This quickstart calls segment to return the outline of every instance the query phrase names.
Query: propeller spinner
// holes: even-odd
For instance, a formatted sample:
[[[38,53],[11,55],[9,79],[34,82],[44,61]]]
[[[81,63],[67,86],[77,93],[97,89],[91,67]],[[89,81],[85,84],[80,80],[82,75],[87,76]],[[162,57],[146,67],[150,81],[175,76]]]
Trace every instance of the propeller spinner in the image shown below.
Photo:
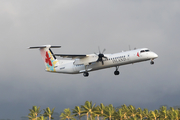
[[[101,54],[101,52],[99,47],[98,46],[99,52],[99,54],[95,53],[98,57],[97,63],[98,62],[100,62],[101,60],[102,64],[103,65],[104,65],[104,61],[103,58],[108,59],[105,55],[104,57],[104,54],[102,53],[104,53],[106,49],[105,48]]]

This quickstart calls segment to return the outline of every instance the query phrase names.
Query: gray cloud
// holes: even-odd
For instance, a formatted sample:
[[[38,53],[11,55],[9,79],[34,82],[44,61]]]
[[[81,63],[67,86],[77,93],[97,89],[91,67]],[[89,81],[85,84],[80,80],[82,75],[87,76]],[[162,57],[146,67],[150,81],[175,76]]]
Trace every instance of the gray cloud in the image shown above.
[[[19,119],[22,116],[28,115],[28,110],[34,105],[41,106],[42,109],[49,107],[56,107],[55,111],[59,113],[65,108],[72,108],[76,105],[82,105],[87,100],[95,102],[98,104],[103,103],[107,105],[112,103],[115,107],[124,104],[130,104],[143,108],[156,109],[161,105],[175,106],[179,104],[179,76],[180,66],[178,61],[180,58],[178,54],[179,49],[179,25],[180,14],[179,1],[99,1],[59,1],[55,0],[49,1],[24,1],[18,0],[16,1],[0,1],[0,41],[1,53],[0,71],[1,75],[0,88],[0,93],[1,97],[0,102],[1,106],[0,111],[3,111],[1,118]],[[151,66],[147,62],[124,66],[120,67],[121,76],[113,76],[114,68],[112,68],[90,73],[89,78],[84,78],[81,74],[77,75],[69,75],[48,73],[44,71],[45,68],[38,50],[28,50],[26,47],[43,44],[62,45],[62,49],[54,49],[54,53],[91,53],[98,52],[98,45],[101,49],[106,48],[106,53],[119,52],[123,50],[128,50],[129,44],[133,48],[147,47],[158,54],[159,58],[155,61],[155,65]]]

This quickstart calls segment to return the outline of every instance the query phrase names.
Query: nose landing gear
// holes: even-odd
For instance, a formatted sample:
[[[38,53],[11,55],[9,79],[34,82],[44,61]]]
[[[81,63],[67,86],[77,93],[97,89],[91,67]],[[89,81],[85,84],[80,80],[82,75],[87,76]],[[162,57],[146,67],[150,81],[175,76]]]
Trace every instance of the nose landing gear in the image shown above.
[[[119,75],[121,73],[118,71],[119,67],[120,66],[116,66],[116,70],[114,71],[114,75]]]
[[[154,63],[153,58],[150,63],[152,66]]]

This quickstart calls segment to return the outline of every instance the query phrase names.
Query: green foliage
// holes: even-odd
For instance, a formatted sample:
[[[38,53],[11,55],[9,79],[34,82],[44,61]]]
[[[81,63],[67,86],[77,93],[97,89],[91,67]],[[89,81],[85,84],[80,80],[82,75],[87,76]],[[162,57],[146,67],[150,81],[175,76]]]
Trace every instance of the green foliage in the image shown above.
[[[92,120],[93,115],[95,114],[94,111],[96,110],[95,105],[97,104],[93,104],[92,106],[92,101],[88,102],[90,101],[86,101],[84,105],[81,105],[81,107],[83,110],[82,114],[83,113],[86,114],[87,118],[87,120],[88,120],[88,116],[90,115],[90,119]]]
[[[105,118],[108,118],[110,120],[114,118],[115,114],[115,109],[111,103],[110,105],[105,107]]]
[[[136,114],[137,117],[142,120],[143,116],[143,112],[141,108],[138,108]]]
[[[28,120],[36,120],[36,116],[35,113],[29,113],[27,117],[30,119]]]
[[[107,106],[105,106],[102,102],[100,105],[94,106],[97,104],[92,104],[92,101],[86,101],[84,105],[81,105],[81,107],[77,106],[76,105],[74,109],[72,109],[72,115],[70,108],[67,108],[60,114],[61,120],[75,120],[75,116],[79,118],[79,119],[84,116],[85,116],[90,120],[114,120],[158,120],[179,120],[180,118],[180,108],[175,108],[171,107],[168,110],[166,106],[162,106],[157,110],[150,110],[150,111],[146,108],[142,110],[141,108],[137,108],[136,110],[135,106],[131,105],[127,106],[125,104],[118,108],[113,107],[113,105],[111,104]],[[44,113],[42,116],[38,117],[38,116],[41,111],[39,109],[41,108],[34,105],[32,109],[29,109],[30,112],[27,117],[30,119],[28,120],[47,120],[47,117],[49,117],[49,120],[52,119],[52,115],[54,111],[54,107],[51,111],[49,107],[45,109],[44,108]]]
[[[40,120],[47,120],[47,117],[41,116],[37,119]]]
[[[79,120],[80,120],[83,115],[82,113],[84,112],[82,111],[83,109],[78,106],[74,106],[76,107],[73,109],[74,116],[78,116]]]
[[[44,115],[43,113],[44,116],[49,118],[49,120],[53,119],[52,114],[54,113],[54,109],[55,109],[54,107],[51,111],[49,107],[45,108],[47,109],[43,109],[44,111]]]
[[[115,119],[120,120],[122,120],[124,115],[123,112],[122,108],[119,108],[114,114]]]
[[[41,111],[40,112],[40,107],[34,106],[33,105],[32,109],[29,109],[30,112],[27,117],[30,119],[28,120],[37,120],[38,118],[38,116]]]
[[[65,120],[67,119],[70,120],[68,119],[75,120],[74,115],[71,114],[71,112],[70,108],[66,108],[65,110],[64,108],[64,112],[62,112],[60,116],[61,118],[61,120]]]

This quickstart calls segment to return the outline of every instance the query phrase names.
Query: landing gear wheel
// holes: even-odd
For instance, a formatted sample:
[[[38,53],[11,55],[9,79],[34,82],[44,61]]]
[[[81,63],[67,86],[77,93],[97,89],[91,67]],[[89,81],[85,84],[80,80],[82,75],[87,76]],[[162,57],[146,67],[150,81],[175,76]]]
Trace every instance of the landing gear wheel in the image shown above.
[[[119,75],[119,71],[116,70],[114,73],[114,75]]]
[[[84,77],[88,77],[89,75],[89,73],[88,72],[84,72],[83,75]]]
[[[154,63],[154,61],[151,61],[150,64],[153,65]]]

